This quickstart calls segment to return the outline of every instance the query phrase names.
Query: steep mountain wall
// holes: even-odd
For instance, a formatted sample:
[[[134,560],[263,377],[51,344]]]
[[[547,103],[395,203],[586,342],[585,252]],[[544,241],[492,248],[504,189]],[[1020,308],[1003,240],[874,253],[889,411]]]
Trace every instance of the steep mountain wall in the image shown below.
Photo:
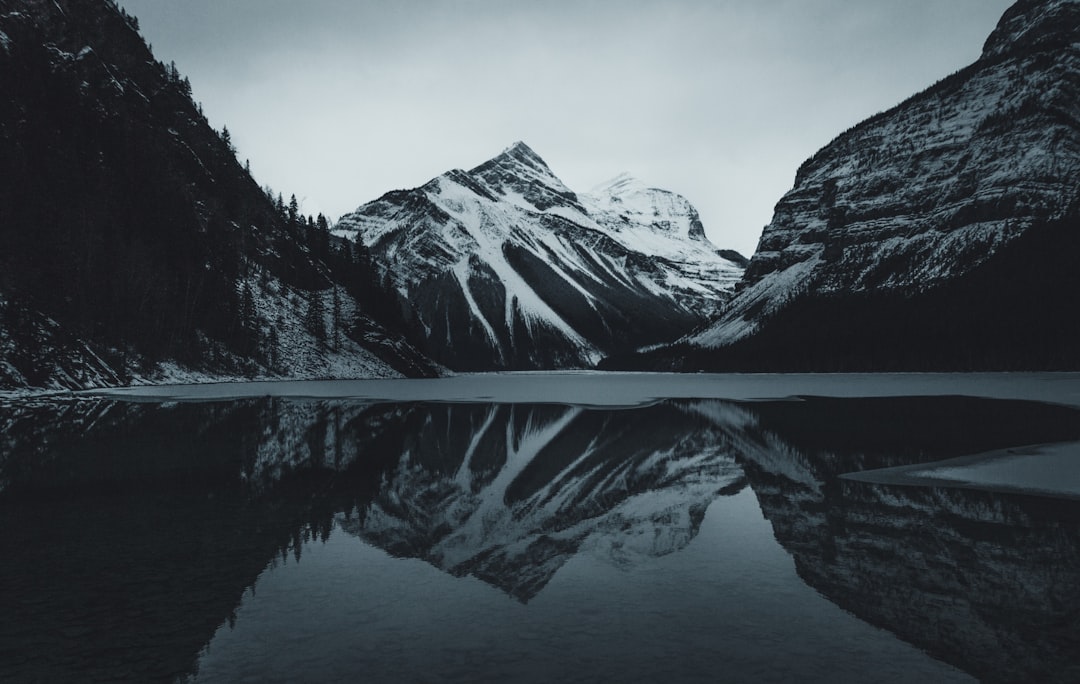
[[[846,131],[804,163],[796,175],[794,188],[781,199],[732,301],[717,323],[685,339],[679,349],[655,355],[652,363],[677,367],[818,369],[1077,367],[1078,326],[1060,321],[1080,305],[1071,256],[1076,254],[1080,195],[1080,5],[1073,0],[1024,0],[1010,8],[988,40],[980,60],[893,108]]]

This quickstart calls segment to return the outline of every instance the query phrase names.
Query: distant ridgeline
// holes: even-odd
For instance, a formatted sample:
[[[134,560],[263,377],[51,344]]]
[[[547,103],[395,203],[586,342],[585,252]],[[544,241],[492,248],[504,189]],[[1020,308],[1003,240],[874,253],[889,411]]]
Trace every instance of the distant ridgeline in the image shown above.
[[[1080,4],[1075,0],[1022,0],[1009,9],[985,44],[981,59],[888,111],[875,116],[845,132],[803,164],[796,176],[794,188],[781,199],[732,301],[716,323],[669,346],[642,355],[607,359],[604,367],[776,371],[1043,369],[1080,369],[1080,194]]]
[[[126,382],[141,375],[147,380],[242,376],[294,376],[430,374],[435,368],[388,329],[401,328],[399,302],[371,277],[371,264],[342,241],[329,238],[327,220],[300,216],[297,205],[260,188],[237,159],[227,130],[214,131],[191,96],[191,85],[175,68],[156,61],[137,30],[137,21],[111,2],[89,0],[0,0],[0,233],[0,387],[79,387]]]

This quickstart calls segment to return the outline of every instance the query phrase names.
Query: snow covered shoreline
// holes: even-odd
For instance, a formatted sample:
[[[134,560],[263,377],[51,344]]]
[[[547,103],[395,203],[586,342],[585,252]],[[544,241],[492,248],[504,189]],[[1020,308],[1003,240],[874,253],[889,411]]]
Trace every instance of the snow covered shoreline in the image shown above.
[[[139,386],[46,393],[51,396],[108,398],[133,402],[222,401],[268,396],[296,399],[343,399],[374,402],[420,401],[506,403],[545,403],[603,407],[629,407],[645,405],[664,399],[704,399],[759,400],[819,396],[845,398],[905,396],[944,396],[957,395],[1035,401],[1080,407],[1080,373],[906,373],[884,374],[689,374],[566,371],[558,372],[514,372],[458,375],[431,379],[398,379],[259,381]]]

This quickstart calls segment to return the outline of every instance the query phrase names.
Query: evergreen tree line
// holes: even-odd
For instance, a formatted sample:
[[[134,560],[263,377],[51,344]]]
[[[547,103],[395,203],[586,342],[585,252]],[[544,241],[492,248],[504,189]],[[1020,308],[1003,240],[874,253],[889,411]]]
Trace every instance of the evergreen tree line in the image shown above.
[[[31,347],[33,312],[44,312],[74,338],[86,339],[100,351],[113,349],[153,363],[171,358],[195,366],[219,367],[231,355],[278,364],[275,322],[259,320],[251,279],[257,271],[308,294],[307,328],[322,342],[336,346],[369,323],[363,313],[390,327],[403,320],[400,300],[379,277],[367,251],[332,237],[326,217],[302,217],[295,196],[287,203],[262,191],[238,162],[228,129],[213,131],[191,98],[190,84],[174,66],[155,62],[128,17],[101,12],[99,6],[70,6],[68,19],[97,25],[96,32],[115,37],[100,46],[103,65],[89,60],[59,68],[48,44],[62,39],[35,33],[48,23],[4,26],[12,41],[0,54],[0,182],[0,292],[7,301],[3,324],[18,346]],[[345,291],[360,303],[360,317],[343,321],[341,299]],[[323,294],[329,290],[330,328],[324,326]]]

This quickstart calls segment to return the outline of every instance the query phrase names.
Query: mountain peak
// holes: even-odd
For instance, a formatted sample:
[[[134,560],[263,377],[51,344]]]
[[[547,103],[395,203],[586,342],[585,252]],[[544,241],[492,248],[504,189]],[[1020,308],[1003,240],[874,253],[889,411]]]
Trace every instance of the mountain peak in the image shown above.
[[[676,252],[682,248],[681,242],[688,240],[708,243],[698,212],[686,198],[676,193],[647,185],[629,173],[623,172],[611,179],[594,187],[583,199],[591,214],[597,217],[606,217],[607,221],[622,228],[622,223],[648,227],[648,231],[654,235],[665,235],[665,240],[675,237]],[[661,250],[660,244],[653,244],[651,250]]]
[[[554,176],[549,166],[535,151],[522,141],[517,141],[505,149],[498,155],[484,164],[519,164],[541,173]]]
[[[577,206],[577,197],[551,170],[543,159],[524,142],[517,141],[497,156],[469,171],[470,175],[494,194],[504,196],[516,194],[541,211],[560,204]]]
[[[619,196],[638,191],[647,189],[647,186],[637,178],[628,172],[622,172],[616,176],[596,186],[592,189],[592,193],[613,196]]]
[[[543,161],[535,151],[524,142],[519,140],[504,149],[500,156],[504,156],[530,158],[537,160],[543,163]]]
[[[1080,0],[1019,0],[1004,13],[997,26],[983,46],[982,60],[999,58],[1013,52],[1033,52],[1051,50],[1073,44],[1080,36]]]

